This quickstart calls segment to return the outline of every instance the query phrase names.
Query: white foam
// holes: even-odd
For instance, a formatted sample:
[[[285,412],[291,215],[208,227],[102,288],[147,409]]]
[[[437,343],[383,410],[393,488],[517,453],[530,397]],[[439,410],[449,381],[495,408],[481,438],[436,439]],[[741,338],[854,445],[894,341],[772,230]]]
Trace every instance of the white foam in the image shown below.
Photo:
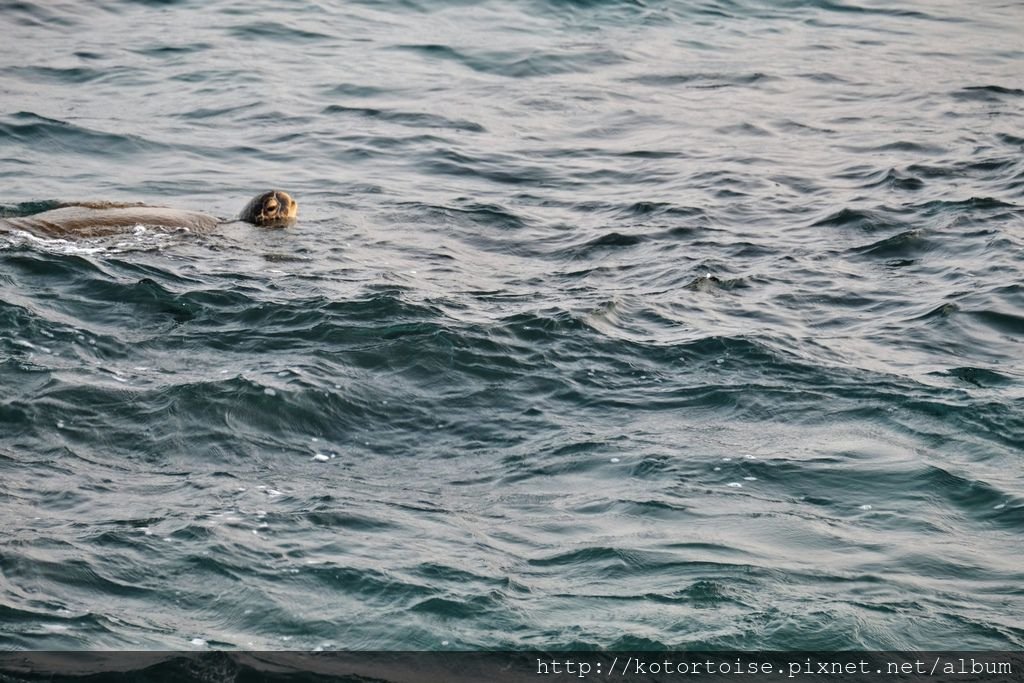
[[[329,456],[319,453],[318,453],[313,456],[312,460],[319,462],[327,462],[330,458]]]
[[[71,255],[90,255],[106,253],[119,253],[127,251],[148,250],[168,244],[173,238],[173,233],[168,233],[161,230],[155,231],[146,226],[135,225],[131,234],[71,240],[55,238],[43,238],[24,231],[13,231],[7,240],[0,242],[0,246],[22,246],[28,244],[35,248],[52,253]],[[187,230],[178,230],[174,233],[191,232]]]
[[[731,482],[726,485],[729,487],[738,488],[742,488],[744,484],[737,482]]]
[[[24,231],[15,230],[11,232],[11,236],[19,239],[20,243],[16,240],[8,243],[13,246],[19,246],[29,243],[48,251],[72,255],[86,255],[99,253],[106,250],[102,247],[82,246],[78,243],[56,238],[52,239],[43,238]]]

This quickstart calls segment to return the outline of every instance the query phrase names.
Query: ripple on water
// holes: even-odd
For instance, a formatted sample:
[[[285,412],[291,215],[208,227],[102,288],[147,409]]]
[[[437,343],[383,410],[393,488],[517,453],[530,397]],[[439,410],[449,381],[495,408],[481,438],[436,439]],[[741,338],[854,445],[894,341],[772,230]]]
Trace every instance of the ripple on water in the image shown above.
[[[618,0],[527,0],[470,4],[435,0],[289,5],[110,0],[89,12],[67,3],[2,2],[7,41],[0,50],[6,114],[0,115],[0,221],[79,199],[143,201],[231,216],[256,187],[284,187],[300,198],[301,221],[286,231],[233,224],[207,236],[146,230],[95,240],[54,240],[12,231],[0,234],[0,496],[4,576],[0,611],[11,646],[26,649],[667,649],[1020,649],[1022,488],[1016,483],[1022,418],[1021,153],[1017,6],[834,3],[669,5]]]

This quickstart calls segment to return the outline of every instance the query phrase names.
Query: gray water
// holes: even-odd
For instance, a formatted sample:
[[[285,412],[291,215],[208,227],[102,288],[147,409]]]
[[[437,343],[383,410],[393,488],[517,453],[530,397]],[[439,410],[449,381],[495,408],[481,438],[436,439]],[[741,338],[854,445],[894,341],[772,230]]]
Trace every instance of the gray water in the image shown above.
[[[0,214],[16,217],[72,200],[142,201],[232,217],[257,190],[280,186],[300,201],[300,223],[284,231],[233,224],[208,237],[141,227],[117,237],[61,241],[18,232],[0,233],[0,648],[475,649],[479,648],[1014,649],[1024,648],[1024,479],[1024,288],[1021,275],[1024,220],[1024,6],[1016,2],[810,2],[558,0],[356,2],[172,1],[80,3],[0,0]]]

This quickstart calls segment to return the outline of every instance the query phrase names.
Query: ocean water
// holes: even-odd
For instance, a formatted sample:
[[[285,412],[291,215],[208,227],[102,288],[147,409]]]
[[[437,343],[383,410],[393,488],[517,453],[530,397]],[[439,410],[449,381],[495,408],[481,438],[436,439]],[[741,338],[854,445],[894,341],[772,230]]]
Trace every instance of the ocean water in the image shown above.
[[[115,237],[59,241],[17,232],[0,233],[0,647],[39,649],[320,649],[730,648],[747,649],[1024,649],[1024,115],[1024,6],[1014,0],[662,1],[658,0],[142,1],[0,0],[0,214],[13,217],[71,200],[143,201],[232,217],[257,190],[279,186],[300,201],[300,223],[285,231],[230,224],[213,236],[138,229]]]

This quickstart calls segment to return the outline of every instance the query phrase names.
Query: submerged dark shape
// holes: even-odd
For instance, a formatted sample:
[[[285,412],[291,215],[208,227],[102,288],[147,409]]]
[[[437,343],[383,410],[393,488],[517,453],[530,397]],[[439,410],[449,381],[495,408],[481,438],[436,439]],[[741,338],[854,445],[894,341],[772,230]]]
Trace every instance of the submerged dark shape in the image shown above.
[[[237,220],[264,227],[284,227],[295,222],[299,205],[288,193],[280,190],[270,190],[257,195],[243,209],[237,218],[226,221],[200,212],[128,203],[96,202],[79,202],[63,204],[57,208],[26,216],[0,219],[0,231],[21,230],[50,237],[90,237],[116,234],[140,225],[168,230],[181,229],[198,232],[208,232],[225,223]]]

